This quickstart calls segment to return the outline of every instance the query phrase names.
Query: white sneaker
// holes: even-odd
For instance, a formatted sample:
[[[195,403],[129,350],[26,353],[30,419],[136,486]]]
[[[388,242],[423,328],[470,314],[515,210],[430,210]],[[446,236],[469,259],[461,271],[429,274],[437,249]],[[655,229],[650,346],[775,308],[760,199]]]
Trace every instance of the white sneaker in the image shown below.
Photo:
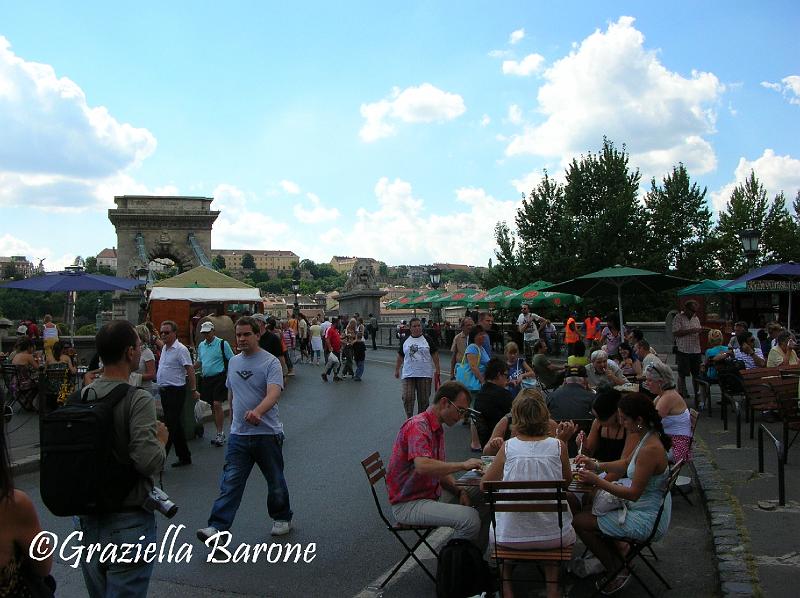
[[[220,531],[212,526],[209,527],[198,529],[196,533],[197,538],[204,543],[210,538]]]
[[[222,447],[224,445],[225,441],[225,436],[224,432],[219,432],[221,433],[217,433],[215,439],[211,440],[211,444],[218,447]]]
[[[291,521],[275,520],[272,527],[271,535],[275,536],[279,536],[288,534],[292,530],[292,525]]]

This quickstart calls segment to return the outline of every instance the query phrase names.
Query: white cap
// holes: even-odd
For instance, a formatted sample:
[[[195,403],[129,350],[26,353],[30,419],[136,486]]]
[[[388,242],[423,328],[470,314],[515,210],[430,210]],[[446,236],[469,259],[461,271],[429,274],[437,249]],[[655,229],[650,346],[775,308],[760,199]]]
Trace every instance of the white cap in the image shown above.
[[[213,323],[209,321],[208,321],[201,323],[200,332],[202,333],[206,333],[211,331],[215,328]]]
[[[26,325],[22,324],[17,328],[17,333],[21,335],[26,335],[28,331],[28,329]]]

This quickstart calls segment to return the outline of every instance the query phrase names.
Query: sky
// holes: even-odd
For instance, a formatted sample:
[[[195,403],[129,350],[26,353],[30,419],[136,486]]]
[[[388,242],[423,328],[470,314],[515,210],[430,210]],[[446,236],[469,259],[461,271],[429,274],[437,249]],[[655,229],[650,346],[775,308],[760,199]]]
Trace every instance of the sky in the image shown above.
[[[157,194],[213,197],[212,209],[222,211],[212,231],[212,248],[292,250],[301,257],[327,263],[333,254],[373,257],[391,265],[445,262],[484,265],[493,257],[495,223],[512,223],[523,194],[535,187],[545,169],[559,180],[572,158],[600,149],[604,135],[630,152],[631,164],[642,172],[642,194],[680,161],[703,188],[715,215],[752,168],[772,196],[782,190],[791,201],[800,187],[800,8],[796,1],[548,2],[302,2],[142,2],[1,2],[0,15],[0,255],[25,255],[50,271],[116,244],[115,230],[106,216],[116,194]]]

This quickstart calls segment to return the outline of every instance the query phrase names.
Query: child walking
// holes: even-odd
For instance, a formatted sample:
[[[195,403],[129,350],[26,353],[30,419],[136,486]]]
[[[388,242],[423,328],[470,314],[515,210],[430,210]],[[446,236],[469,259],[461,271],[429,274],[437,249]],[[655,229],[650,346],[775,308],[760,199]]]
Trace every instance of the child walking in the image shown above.
[[[356,372],[352,380],[361,381],[364,370],[366,351],[366,345],[363,338],[363,334],[358,333],[355,341],[352,346],[353,350],[353,356],[356,363]]]

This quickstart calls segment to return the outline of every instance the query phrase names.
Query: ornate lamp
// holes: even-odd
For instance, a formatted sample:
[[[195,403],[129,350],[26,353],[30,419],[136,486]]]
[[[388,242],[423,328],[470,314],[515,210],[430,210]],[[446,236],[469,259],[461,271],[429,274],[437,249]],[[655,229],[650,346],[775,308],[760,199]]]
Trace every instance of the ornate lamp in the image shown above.
[[[743,250],[744,255],[750,265],[750,266],[754,265],[759,249],[760,235],[760,231],[756,229],[748,229],[740,232],[739,235]]]
[[[434,289],[438,289],[441,283],[441,270],[436,267],[431,267],[428,272],[431,286]]]
[[[299,268],[295,268],[293,271],[291,287],[294,293],[293,317],[297,318],[299,314],[298,294],[300,287],[301,272],[300,272]]]

